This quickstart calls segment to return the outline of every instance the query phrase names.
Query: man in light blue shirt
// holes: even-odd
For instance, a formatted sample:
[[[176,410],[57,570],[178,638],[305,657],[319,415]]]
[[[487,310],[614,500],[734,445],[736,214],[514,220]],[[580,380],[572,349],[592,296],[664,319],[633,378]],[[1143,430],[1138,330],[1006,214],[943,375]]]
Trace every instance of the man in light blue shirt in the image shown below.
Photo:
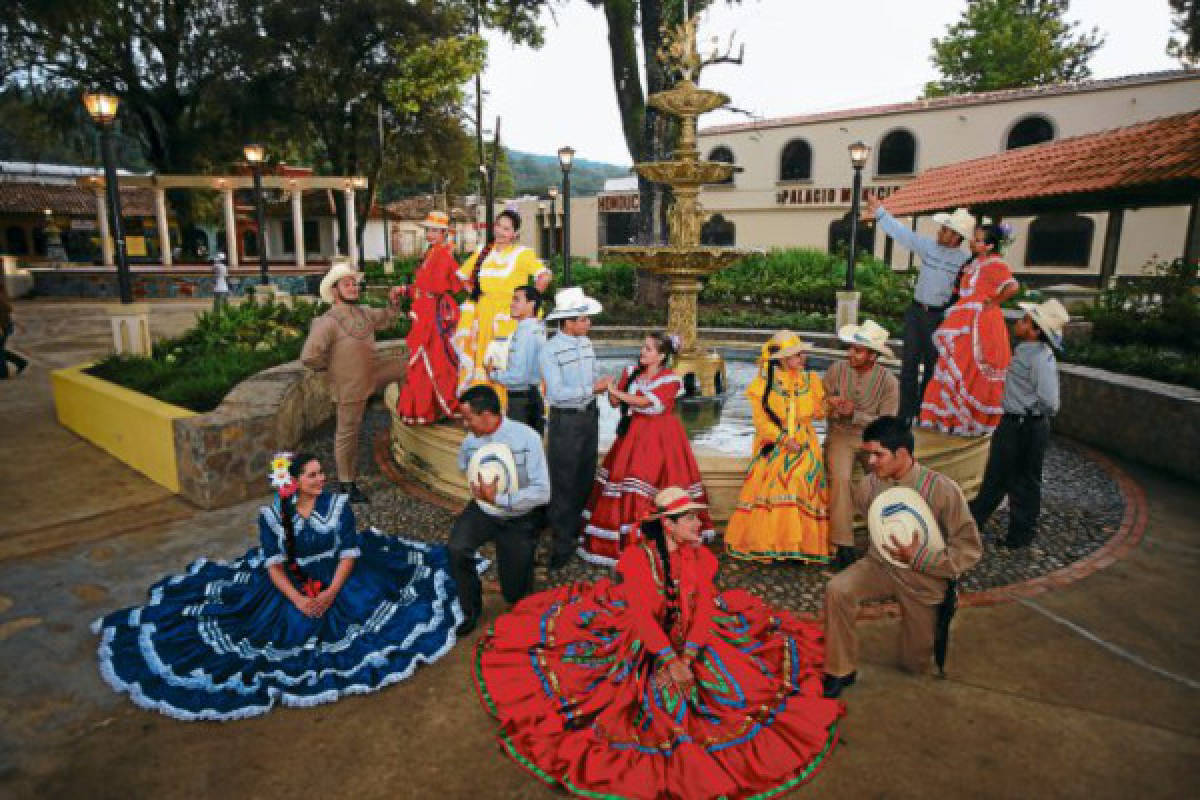
[[[1009,523],[1007,535],[998,545],[1011,549],[1027,547],[1036,536],[1040,506],[1043,462],[1050,435],[1050,418],[1059,410],[1060,392],[1054,348],[1061,348],[1061,332],[1070,317],[1066,309],[1058,300],[1052,299],[1041,304],[1020,303],[1026,314],[1013,325],[1013,337],[1017,342],[1007,373],[1003,397],[1003,416],[991,439],[988,460],[980,490],[969,506],[980,530],[1007,494],[1009,501]]]
[[[597,376],[595,354],[588,336],[592,316],[602,311],[602,305],[575,286],[557,291],[555,308],[546,318],[547,322],[561,320],[561,330],[546,342],[540,354],[540,366],[550,408],[547,447],[552,489],[547,518],[554,535],[549,564],[551,569],[558,569],[566,565],[575,551],[582,526],[582,514],[595,477],[598,448],[598,412],[595,395],[607,391],[612,378]]]
[[[921,266],[915,288],[913,301],[905,312],[902,362],[899,380],[901,390],[899,416],[910,423],[918,415],[921,402],[937,362],[937,353],[933,343],[933,334],[942,322],[946,311],[953,301],[961,269],[971,258],[960,246],[974,235],[975,219],[966,209],[957,209],[951,214],[934,214],[934,220],[941,226],[935,238],[919,235],[892,217],[877,196],[868,197],[868,207],[882,231],[920,258]]]
[[[538,316],[542,295],[535,287],[531,285],[515,288],[510,306],[510,316],[519,322],[517,328],[510,338],[506,365],[503,370],[488,369],[491,379],[505,387],[508,400],[506,414],[508,418],[527,424],[541,435],[545,431],[544,408],[539,388],[540,378],[539,356],[546,339],[545,328]]]
[[[505,444],[512,453],[516,474],[516,487],[502,494],[497,483],[476,483],[470,486],[472,499],[454,522],[448,544],[451,566],[464,616],[457,635],[464,636],[475,630],[482,614],[482,587],[476,568],[476,552],[487,541],[495,541],[501,591],[506,601],[513,605],[532,590],[534,558],[541,517],[540,510],[550,499],[550,484],[540,435],[527,426],[502,416],[498,394],[491,386],[481,385],[469,389],[459,398],[464,424],[469,432],[458,452],[458,469],[466,471],[473,455],[487,443]]]

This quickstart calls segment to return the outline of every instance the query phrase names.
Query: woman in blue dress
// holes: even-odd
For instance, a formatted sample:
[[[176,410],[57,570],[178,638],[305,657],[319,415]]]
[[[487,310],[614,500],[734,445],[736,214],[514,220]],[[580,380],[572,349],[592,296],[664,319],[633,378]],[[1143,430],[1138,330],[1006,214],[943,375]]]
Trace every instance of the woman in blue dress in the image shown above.
[[[358,532],[347,496],[324,491],[325,475],[314,456],[281,454],[274,459],[272,481],[280,494],[259,513],[260,546],[229,563],[198,559],[182,574],[166,577],[151,588],[148,604],[115,612],[95,622],[92,629],[103,636],[99,648],[100,673],[116,690],[127,692],[136,704],[184,720],[231,720],[267,713],[274,705],[311,706],[354,694],[371,692],[408,677],[420,663],[430,663],[450,651],[462,616],[444,548],[368,531]]]

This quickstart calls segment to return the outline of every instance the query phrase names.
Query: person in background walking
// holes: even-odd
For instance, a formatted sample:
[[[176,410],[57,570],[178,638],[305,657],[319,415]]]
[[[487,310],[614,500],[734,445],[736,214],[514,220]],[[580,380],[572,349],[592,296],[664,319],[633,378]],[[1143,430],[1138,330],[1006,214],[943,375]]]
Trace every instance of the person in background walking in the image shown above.
[[[972,237],[976,222],[967,209],[959,208],[951,214],[937,213],[933,218],[940,227],[935,238],[919,235],[893,218],[879,199],[873,195],[868,198],[868,208],[879,224],[881,230],[920,258],[921,264],[912,302],[905,311],[902,361],[900,376],[900,397],[899,416],[910,424],[919,414],[921,401],[933,374],[938,355],[933,342],[933,335],[942,322],[946,311],[953,302],[955,288],[961,269],[970,259],[970,255],[961,249],[962,243]]]
[[[227,282],[228,270],[223,253],[219,252],[213,258],[213,276],[214,280],[213,295],[213,312],[219,312],[228,304],[229,287]]]
[[[1059,409],[1060,397],[1055,355],[1052,348],[1061,348],[1062,329],[1070,317],[1060,301],[1052,299],[1040,304],[1019,303],[1026,314],[1014,324],[1013,333],[1018,341],[1008,371],[1003,394],[1003,416],[991,439],[988,462],[980,491],[969,507],[980,530],[1005,496],[1009,498],[1010,516],[1007,538],[1000,542],[1000,546],[1012,549],[1028,546],[1035,537],[1040,509],[1043,459],[1050,435],[1050,419]]]
[[[0,380],[9,378],[8,362],[13,363],[16,367],[16,375],[20,375],[28,367],[28,361],[19,355],[8,350],[6,346],[8,338],[14,333],[14,326],[12,318],[13,307],[7,292],[7,288],[4,282],[0,278]]]

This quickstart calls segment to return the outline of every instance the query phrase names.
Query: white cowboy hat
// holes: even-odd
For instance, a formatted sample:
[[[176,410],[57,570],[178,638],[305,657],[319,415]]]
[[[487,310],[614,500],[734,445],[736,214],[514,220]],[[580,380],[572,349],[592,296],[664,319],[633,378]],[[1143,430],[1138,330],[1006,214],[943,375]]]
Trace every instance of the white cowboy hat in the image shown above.
[[[358,280],[362,280],[363,274],[355,269],[348,259],[339,258],[333,260],[331,267],[321,281],[320,285],[319,294],[322,300],[329,303],[334,303],[333,289],[337,282],[344,277],[354,277]]]
[[[497,496],[518,490],[519,486],[518,472],[512,452],[507,445],[497,442],[488,442],[480,447],[471,457],[466,472],[468,486],[479,484],[490,484],[498,479]],[[477,504],[486,511],[499,511],[500,509],[482,501],[476,500]]]
[[[1042,303],[1020,302],[1019,307],[1028,314],[1037,326],[1046,336],[1055,348],[1061,349],[1063,329],[1069,320],[1069,313],[1058,299],[1052,298]]]
[[[427,214],[425,219],[418,223],[419,226],[427,228],[449,229],[450,225],[450,219],[448,213],[442,211],[432,210]]]
[[[646,519],[658,519],[669,516],[686,513],[687,511],[707,509],[707,505],[696,500],[683,489],[676,487],[669,487],[658,492],[654,498],[656,512],[648,515]]]
[[[890,556],[884,545],[890,546],[893,536],[898,543],[906,545],[913,539],[913,533],[917,536],[917,548],[914,560],[918,560],[929,552],[937,552],[945,549],[944,540],[931,510],[921,495],[911,488],[903,487],[894,487],[884,491],[875,498],[868,509],[867,518],[868,530],[873,547],[884,560],[896,567],[910,568],[910,564],[901,564]]]
[[[887,344],[889,332],[873,320],[867,320],[861,325],[845,325],[838,332],[838,337],[841,341],[851,344],[858,345],[882,354],[890,358],[894,358],[894,353]]]
[[[555,308],[545,317],[546,321],[561,319],[570,319],[582,316],[590,316],[598,314],[604,310],[601,303],[593,298],[586,296],[581,287],[568,287],[555,292]]]
[[[976,223],[975,217],[965,208],[957,208],[951,214],[939,213],[933,215],[934,222],[959,234],[965,240],[969,240],[973,237]]]

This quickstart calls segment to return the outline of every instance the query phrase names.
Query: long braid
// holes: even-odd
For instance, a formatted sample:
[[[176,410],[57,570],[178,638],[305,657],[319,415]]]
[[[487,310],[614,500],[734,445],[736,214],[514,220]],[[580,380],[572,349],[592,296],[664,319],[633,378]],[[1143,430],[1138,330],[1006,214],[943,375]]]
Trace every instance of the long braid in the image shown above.
[[[643,522],[641,528],[643,535],[653,541],[662,560],[665,595],[667,600],[667,609],[663,624],[664,632],[669,633],[680,613],[678,598],[678,590],[674,580],[671,575],[669,550],[666,543],[664,526],[661,519],[651,519]]]
[[[295,551],[295,538],[294,519],[297,509],[296,494],[292,494],[289,498],[280,497],[280,516],[285,535],[285,552],[287,567],[301,582],[307,577],[297,562]],[[305,466],[317,459],[313,454],[301,453],[293,458],[288,470],[294,480],[298,480]]]
[[[479,279],[479,273],[484,262],[487,258],[494,247],[494,241],[488,241],[481,250],[475,262],[469,279],[472,287],[469,294],[471,302],[478,302],[481,296],[482,292]]]
[[[774,388],[775,360],[769,359],[765,379],[765,386],[761,402],[761,406],[764,412],[778,428],[783,429],[784,425],[782,421],[769,404],[769,397]]]

